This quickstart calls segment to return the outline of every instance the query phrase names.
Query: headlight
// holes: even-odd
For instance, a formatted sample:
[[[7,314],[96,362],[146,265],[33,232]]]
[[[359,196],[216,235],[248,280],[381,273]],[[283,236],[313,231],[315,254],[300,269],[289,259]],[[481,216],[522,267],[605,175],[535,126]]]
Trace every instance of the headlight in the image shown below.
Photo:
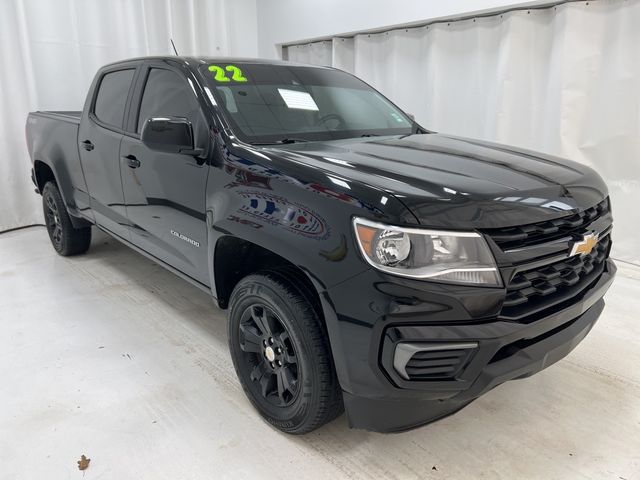
[[[407,228],[382,224],[359,218],[354,218],[354,226],[357,242],[364,257],[375,268],[392,274],[419,279],[428,279],[444,282],[466,284],[479,284],[487,286],[502,286],[501,279],[492,254],[484,238],[479,233],[432,230],[416,228]]]

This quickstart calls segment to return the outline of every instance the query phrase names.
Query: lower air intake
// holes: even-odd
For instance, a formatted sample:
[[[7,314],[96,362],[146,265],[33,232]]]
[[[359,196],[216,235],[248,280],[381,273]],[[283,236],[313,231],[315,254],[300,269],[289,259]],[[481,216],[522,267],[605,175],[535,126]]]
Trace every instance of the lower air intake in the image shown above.
[[[473,353],[477,347],[477,343],[473,342],[466,343],[399,343],[396,347],[394,357],[394,367],[400,376],[407,380],[436,380],[440,381],[447,380],[453,380],[468,362]]]

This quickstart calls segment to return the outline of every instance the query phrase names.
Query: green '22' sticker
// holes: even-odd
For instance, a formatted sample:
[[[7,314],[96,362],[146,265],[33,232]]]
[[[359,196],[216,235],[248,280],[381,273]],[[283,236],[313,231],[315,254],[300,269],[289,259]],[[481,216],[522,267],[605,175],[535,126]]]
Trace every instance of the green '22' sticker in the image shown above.
[[[223,83],[232,81],[237,82],[246,82],[249,80],[243,76],[241,69],[234,65],[228,65],[223,68],[217,65],[212,65],[208,67],[208,70],[214,73],[214,79],[215,81]],[[227,77],[227,72],[231,73],[231,78]]]

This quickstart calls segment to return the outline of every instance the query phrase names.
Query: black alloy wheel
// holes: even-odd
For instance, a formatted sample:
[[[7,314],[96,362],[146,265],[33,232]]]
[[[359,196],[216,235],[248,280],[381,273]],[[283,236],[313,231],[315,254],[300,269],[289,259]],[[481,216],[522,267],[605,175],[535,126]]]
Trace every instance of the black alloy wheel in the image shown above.
[[[67,210],[63,199],[57,186],[54,182],[49,181],[45,185],[42,191],[43,203],[43,211],[45,219],[45,223],[52,245],[58,254],[65,256],[69,256],[84,253],[89,249],[91,241],[91,226],[75,228]]]
[[[62,224],[58,207],[50,190],[44,194],[45,208],[45,220],[52,244],[57,251],[62,248],[63,235],[62,230]]]
[[[249,275],[240,280],[233,290],[229,302],[229,347],[236,372],[246,395],[255,408],[267,422],[284,432],[292,434],[303,434],[316,429],[340,415],[343,410],[342,393],[334,367],[326,331],[318,304],[314,301],[312,287],[307,285],[293,269],[285,267]]]
[[[262,304],[256,303],[246,308],[240,322],[240,347],[244,354],[245,369],[250,370],[251,387],[268,402],[279,407],[285,407],[292,404],[299,392],[298,386],[300,382],[298,364],[295,350],[288,332],[273,310]]]

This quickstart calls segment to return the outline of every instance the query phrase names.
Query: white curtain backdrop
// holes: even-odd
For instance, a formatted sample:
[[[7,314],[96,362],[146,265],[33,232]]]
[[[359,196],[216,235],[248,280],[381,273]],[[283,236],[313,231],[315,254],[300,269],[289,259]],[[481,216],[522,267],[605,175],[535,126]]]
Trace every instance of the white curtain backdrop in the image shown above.
[[[321,41],[305,44],[296,45],[287,48],[286,51],[289,55],[289,57],[285,57],[286,60],[317,65],[330,66],[332,65],[332,41]]]
[[[333,38],[332,61],[314,62],[314,57],[299,58],[297,47],[287,47],[288,59],[332,65],[352,72],[380,90],[406,111],[413,113],[421,124],[433,130],[520,146],[569,158],[594,167],[606,180],[610,189],[615,220],[613,256],[640,265],[640,93],[640,0],[598,0],[565,4],[541,10],[517,11],[481,18],[439,23],[417,28],[398,29],[380,34],[358,34],[353,39]],[[313,51],[313,44],[306,44],[303,50]]]
[[[35,195],[29,177],[30,167],[25,142],[24,129],[27,113],[32,110],[81,110],[87,90],[97,69],[104,64],[129,57],[173,53],[168,39],[173,38],[180,54],[230,55],[255,56],[257,50],[255,4],[253,0],[0,0],[0,231],[43,221],[39,197]]]

